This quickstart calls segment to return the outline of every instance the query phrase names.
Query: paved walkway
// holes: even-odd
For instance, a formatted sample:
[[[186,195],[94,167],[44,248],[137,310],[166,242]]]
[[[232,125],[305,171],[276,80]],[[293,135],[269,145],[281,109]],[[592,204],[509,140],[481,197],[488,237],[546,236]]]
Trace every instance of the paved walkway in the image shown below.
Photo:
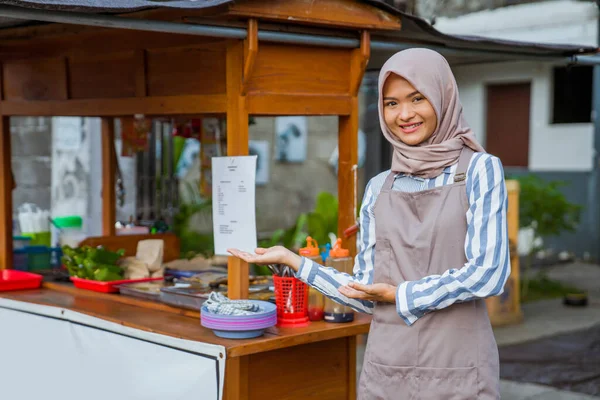
[[[562,305],[562,299],[545,300],[532,303],[524,304],[522,308],[525,317],[523,323],[513,326],[502,327],[494,329],[498,346],[520,343],[541,338],[541,337],[576,331],[588,328],[600,323],[600,266],[592,264],[574,263],[554,266],[546,269],[549,278],[588,291],[590,303],[587,307],[566,307]]]
[[[502,400],[598,400],[598,397],[577,393],[557,390],[551,387],[541,385],[508,381],[503,380],[501,383],[501,396]]]
[[[522,308],[525,316],[524,322],[519,325],[495,328],[494,332],[499,346],[525,342],[559,334],[582,330],[600,324],[600,266],[592,264],[573,263],[554,266],[546,269],[549,278],[583,289],[588,291],[590,303],[587,307],[567,307],[562,304],[562,299],[547,300],[524,304]],[[561,391],[547,386],[506,381],[501,381],[501,388],[502,400],[519,400],[546,399],[577,400],[598,399],[598,397],[578,393]]]
[[[600,297],[591,297],[588,307],[567,307],[563,305],[561,299],[547,300],[540,301],[523,305],[524,322],[518,325],[495,328],[494,332],[499,346],[521,343],[549,336],[581,330],[589,328],[600,323]],[[600,286],[600,277],[598,283]]]
[[[549,277],[582,289],[588,290],[590,299],[589,307],[563,307],[561,299],[547,300],[526,304],[522,307],[525,317],[523,323],[518,325],[494,328],[494,332],[499,346],[520,343],[558,334],[576,331],[589,328],[600,323],[600,266],[591,264],[573,263],[545,268]],[[547,386],[502,380],[501,385],[501,392],[502,400],[588,400],[600,398],[583,394],[563,391]],[[364,352],[364,347],[360,346],[357,352],[357,377],[360,373]]]

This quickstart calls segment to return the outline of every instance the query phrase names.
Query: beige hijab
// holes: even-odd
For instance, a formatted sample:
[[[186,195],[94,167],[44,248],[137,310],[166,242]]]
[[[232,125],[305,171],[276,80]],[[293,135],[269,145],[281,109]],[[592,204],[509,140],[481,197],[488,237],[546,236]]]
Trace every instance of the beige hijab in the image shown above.
[[[458,160],[461,150],[465,145],[477,152],[485,151],[463,118],[462,105],[459,99],[457,84],[448,63],[445,58],[435,51],[421,48],[415,48],[398,52],[385,62],[379,76],[379,116],[381,128],[386,138],[394,147],[392,163],[392,171],[425,178],[432,178],[438,176],[445,167],[455,164]],[[438,123],[435,131],[428,140],[416,146],[411,146],[403,143],[388,129],[383,116],[383,88],[386,78],[393,73],[404,78],[429,100],[435,111]]]

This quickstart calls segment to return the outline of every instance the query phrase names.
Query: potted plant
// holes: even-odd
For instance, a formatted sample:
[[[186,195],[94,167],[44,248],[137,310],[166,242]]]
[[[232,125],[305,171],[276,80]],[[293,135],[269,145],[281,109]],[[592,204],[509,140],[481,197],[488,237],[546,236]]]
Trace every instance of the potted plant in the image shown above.
[[[567,184],[561,181],[545,181],[534,175],[526,175],[516,178],[520,184],[519,214],[521,227],[529,228],[532,234],[531,245],[525,259],[522,289],[522,297],[526,297],[529,289],[530,271],[536,253],[541,250],[542,237],[556,236],[564,232],[571,232],[575,230],[580,220],[581,206],[568,201],[560,189]],[[576,293],[565,293],[564,298],[565,304],[582,304],[587,303],[587,295],[583,292]]]

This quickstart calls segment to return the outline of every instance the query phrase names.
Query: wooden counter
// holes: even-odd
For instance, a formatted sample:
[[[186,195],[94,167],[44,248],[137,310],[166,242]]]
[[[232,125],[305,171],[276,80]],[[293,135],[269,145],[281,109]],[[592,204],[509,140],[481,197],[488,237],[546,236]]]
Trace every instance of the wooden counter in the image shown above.
[[[315,322],[304,328],[269,328],[262,338],[237,340],[217,338],[212,331],[201,326],[198,317],[191,313],[182,316],[177,309],[159,304],[130,298],[116,294],[103,294],[78,289],[65,285],[64,289],[45,289],[0,293],[0,297],[18,301],[63,308],[137,329],[183,339],[225,346],[226,352],[225,399],[355,399],[356,365],[356,335],[367,333],[370,325],[370,316],[357,313],[355,322],[342,324]]]

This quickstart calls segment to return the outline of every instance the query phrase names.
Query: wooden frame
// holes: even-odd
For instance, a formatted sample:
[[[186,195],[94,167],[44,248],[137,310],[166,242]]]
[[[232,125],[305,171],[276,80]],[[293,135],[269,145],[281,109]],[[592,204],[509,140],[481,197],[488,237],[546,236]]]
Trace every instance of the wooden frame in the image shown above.
[[[177,20],[200,17],[222,25],[239,25],[240,18],[249,31],[245,41],[194,36],[54,25],[0,31],[0,79],[11,84],[0,89],[0,161],[2,168],[0,220],[0,269],[12,267],[12,219],[9,116],[102,116],[102,161],[103,235],[113,238],[115,217],[114,117],[137,115],[225,115],[228,132],[227,153],[232,156],[248,154],[248,115],[334,115],[339,117],[339,163],[338,184],[340,233],[356,222],[357,197],[358,90],[369,58],[369,29],[399,29],[400,18],[368,5],[350,0],[328,0],[316,3],[307,11],[304,0],[238,1],[218,11],[152,10],[130,14],[129,18],[151,18],[159,20]],[[325,323],[316,323],[309,329],[275,331],[274,337],[258,345],[228,346],[225,399],[255,399],[264,392],[252,378],[259,371],[269,373],[278,370],[272,365],[292,365],[297,358],[324,357],[319,365],[302,365],[294,373],[307,375],[302,383],[288,370],[269,390],[289,390],[289,398],[303,398],[323,388],[324,380],[333,367],[337,387],[321,393],[323,399],[355,399],[356,335],[368,332],[369,318],[361,317],[353,324],[335,327]],[[269,24],[288,21],[291,16],[298,29],[327,28],[360,35],[360,49],[350,49],[258,42],[258,27],[264,21]],[[236,258],[229,258],[229,297],[245,299],[248,295],[248,264]],[[81,301],[91,308],[80,310],[98,316],[94,302],[110,302],[108,297],[95,296],[94,301]],[[172,308],[147,306],[146,312],[174,314]],[[356,251],[354,237],[343,242],[353,255]],[[121,306],[145,308],[143,302],[126,301]],[[69,288],[63,296],[86,296],[75,289]],[[60,291],[60,286],[50,285],[47,290]],[[177,314],[178,318],[190,318],[188,313]]]
[[[115,144],[115,122],[113,118],[109,117],[103,117],[101,121],[102,146],[102,232],[104,236],[115,236],[116,208],[116,196],[115,181],[116,165],[117,161],[115,155],[114,142]]]
[[[0,202],[1,200],[0,210],[0,270],[11,266],[13,261],[13,245],[12,241],[13,223],[13,210],[12,197],[13,181],[11,161],[11,146],[10,117],[0,115]]]
[[[354,224],[355,220],[358,113],[358,90],[369,56],[369,33],[362,30],[360,49],[338,49],[310,46],[258,43],[258,21],[251,17],[248,21],[249,36],[245,41],[223,40],[153,33],[146,37],[137,32],[115,32],[102,29],[84,31],[88,39],[97,42],[120,39],[116,48],[101,47],[95,50],[81,45],[80,38],[70,35],[33,38],[17,45],[12,40],[5,43],[7,49],[40,50],[24,58],[15,58],[12,53],[4,57],[0,55],[2,80],[11,84],[3,88],[0,112],[1,116],[101,116],[103,120],[103,164],[104,234],[115,234],[108,221],[114,221],[114,169],[107,147],[113,134],[113,117],[139,113],[150,115],[220,114],[226,116],[229,128],[228,155],[245,155],[248,151],[247,119],[249,115],[338,115],[340,136],[339,196],[340,200],[340,231]],[[199,60],[193,69],[174,67],[179,74],[165,75],[165,62],[161,57],[168,54],[168,62],[175,60]],[[232,297],[244,297],[247,293],[247,283],[233,283]],[[193,81],[198,74],[211,75],[202,79],[207,85],[182,85],[180,81]],[[112,68],[110,76],[119,76],[114,84],[102,71]],[[243,277],[248,267],[232,266]],[[354,251],[354,240],[349,240],[344,244]],[[10,265],[7,259],[3,265]]]

